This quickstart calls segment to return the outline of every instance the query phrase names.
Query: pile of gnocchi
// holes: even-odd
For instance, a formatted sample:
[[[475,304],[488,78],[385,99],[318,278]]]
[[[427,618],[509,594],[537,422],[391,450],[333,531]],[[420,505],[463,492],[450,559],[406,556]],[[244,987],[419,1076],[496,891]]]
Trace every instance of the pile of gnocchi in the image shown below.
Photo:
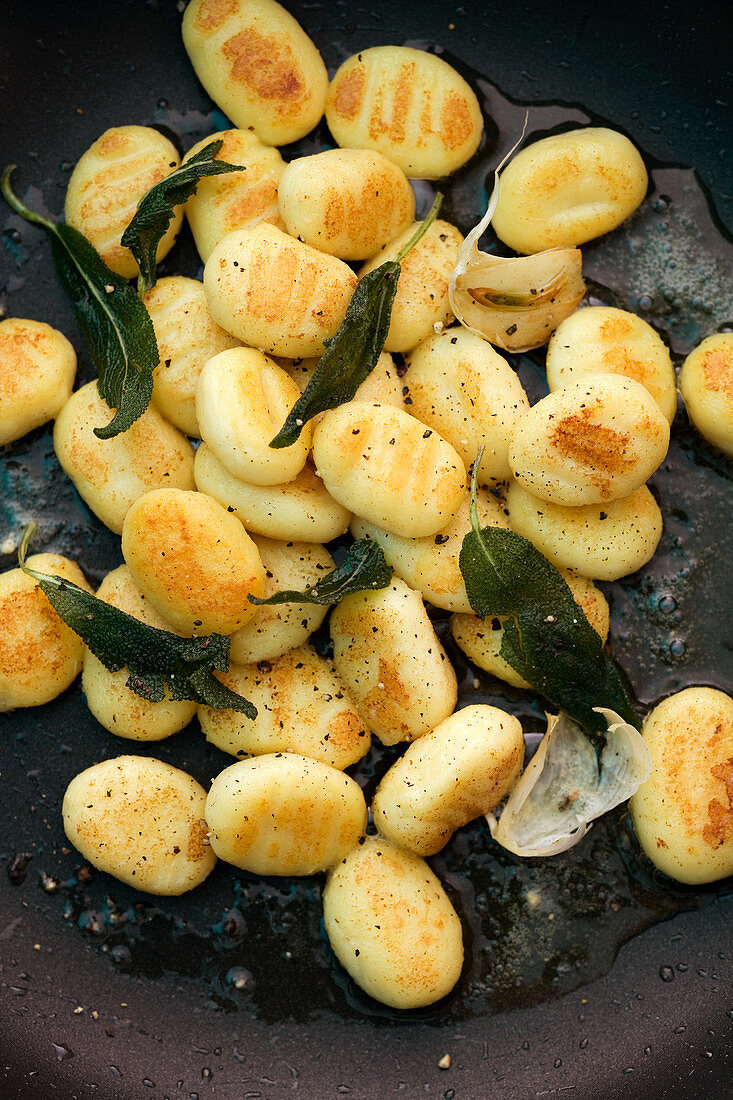
[[[183,700],[148,701],[127,687],[127,669],[111,673],[58,616],[32,578],[16,568],[0,575],[0,710],[44,705],[78,677],[93,717],[115,737],[140,743],[167,739],[197,718],[206,739],[236,759],[205,789],[188,774],[151,756],[121,755],[90,766],[71,781],[62,804],[66,835],[89,863],[142,891],[176,896],[202,883],[219,860],[262,875],[326,875],[323,904],[326,933],[339,962],[371,997],[401,1010],[432,1004],[454,988],[464,964],[460,918],[426,859],[443,849],[457,829],[500,808],[523,772],[522,724],[509,711],[480,703],[457,710],[457,677],[427,609],[449,612],[451,637],[475,665],[517,688],[530,687],[501,656],[502,620],[483,621],[472,612],[458,560],[470,526],[468,483],[479,452],[477,508],[481,524],[510,528],[526,537],[560,570],[582,612],[605,642],[609,607],[596,583],[628,576],[651,560],[662,533],[662,514],[646,483],[666,455],[678,392],[673,362],[657,331],[633,313],[605,306],[557,309],[545,334],[549,395],[532,405],[508,360],[475,328],[456,322],[450,291],[464,235],[438,218],[403,261],[384,351],[353,399],[310,420],[290,447],[268,446],[314,374],[324,343],[337,333],[359,279],[398,254],[415,231],[415,180],[437,180],[459,170],[479,149],[484,124],[477,96],[459,73],[436,55],[400,46],[376,46],[347,59],[330,81],[315,44],[276,0],[191,0],[183,16],[183,40],[199,80],[233,125],[190,149],[184,162],[215,138],[223,142],[218,157],[244,170],[202,179],[159,243],[158,260],[171,249],[186,217],[204,266],[203,280],[166,276],[143,296],[160,349],[151,404],[126,432],[107,440],[93,433],[113,415],[93,381],[75,390],[76,356],[68,338],[39,320],[0,321],[0,444],[10,444],[52,419],[55,455],[91,512],[120,537],[124,564],[104,577],[96,596],[148,624],[188,637],[218,633],[230,636],[231,666],[220,679],[257,706],[256,718]],[[705,883],[733,873],[733,700],[719,690],[690,687],[655,706],[643,726],[654,769],[630,801],[636,833],[645,854],[666,874],[683,883]],[[618,227],[643,201],[649,183],[642,158],[626,136],[596,126],[532,142],[503,169],[492,225],[501,242],[521,256],[572,248]],[[70,178],[64,214],[117,274],[135,279],[138,265],[120,239],[144,193],[181,164],[176,147],[154,128],[126,124],[107,131],[81,156]],[[329,613],[332,658],[321,656],[309,642],[329,610],[306,602],[256,606],[249,599],[312,586],[335,565],[328,544],[348,535],[376,541],[394,573],[386,588],[347,595]],[[683,364],[678,385],[691,421],[713,445],[733,456],[733,334],[705,339]],[[369,753],[371,738],[407,748],[381,780],[371,805],[347,770]],[[307,135],[325,116],[336,147],[286,163],[277,148]],[[27,563],[91,589],[77,563],[47,552]],[[484,309],[528,306],[486,288],[473,299]]]

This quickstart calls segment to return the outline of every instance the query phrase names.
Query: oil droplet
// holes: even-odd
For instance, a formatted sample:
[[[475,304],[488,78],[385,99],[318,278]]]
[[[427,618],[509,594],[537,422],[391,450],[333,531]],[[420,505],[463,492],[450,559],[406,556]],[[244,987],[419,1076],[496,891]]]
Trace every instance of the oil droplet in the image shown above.
[[[687,964],[682,963],[678,963],[677,966],[677,970],[681,973],[682,973],[686,972],[689,968]]]
[[[148,1078],[143,1078],[142,1081],[143,1085],[149,1088],[155,1088],[155,1082]]]
[[[686,1032],[686,1025],[680,1025],[674,1029],[674,1033],[677,1034],[682,1034]]]
[[[252,973],[243,967],[233,967],[227,972],[225,981],[239,990],[253,990],[255,986],[255,981]]]
[[[556,1057],[553,1064],[555,1068],[559,1068],[563,1063],[562,1064],[562,1059]]]
[[[659,975],[663,982],[670,982],[674,980],[674,972],[672,968],[668,966],[664,966],[659,969]]]
[[[660,598],[658,606],[660,611],[666,614],[673,612],[677,608],[677,603],[673,596],[669,595],[665,595]]]
[[[669,650],[672,655],[676,657],[680,657],[684,655],[686,651],[686,645],[681,639],[675,639],[670,643]]]
[[[648,312],[652,310],[654,306],[654,299],[650,294],[644,293],[639,296],[637,300],[637,307],[640,312]]]
[[[202,1079],[206,1080],[210,1080],[213,1076],[213,1071],[207,1067],[203,1067],[201,1073]]]
[[[589,1038],[585,1037],[580,1041],[579,1045],[580,1049],[586,1049],[588,1046],[589,1042]]]
[[[74,1052],[68,1047],[62,1044],[58,1044],[52,1041],[52,1046],[55,1052],[58,1061],[62,1062],[71,1058],[74,1057]]]

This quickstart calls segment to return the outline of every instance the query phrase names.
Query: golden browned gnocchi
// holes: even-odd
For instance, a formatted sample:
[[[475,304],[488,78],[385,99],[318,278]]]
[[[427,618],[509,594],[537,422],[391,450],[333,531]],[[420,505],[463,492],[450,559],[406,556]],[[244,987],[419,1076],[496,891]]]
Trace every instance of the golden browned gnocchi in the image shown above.
[[[335,149],[292,160],[284,170],[279,187],[279,209],[288,232],[309,245],[345,260],[363,260],[373,255],[392,239],[412,225],[415,208],[415,197],[408,180],[399,167],[381,154],[368,149]]]
[[[459,612],[470,612],[470,605],[459,563],[459,557],[464,536],[471,530],[469,497],[467,493],[455,516],[437,535],[420,538],[409,538],[393,534],[356,516],[349,529],[355,538],[371,538],[382,548],[386,560],[400,578],[436,607]],[[484,490],[478,490],[476,499],[480,525],[509,527],[502,506],[496,498]]]
[[[159,702],[151,702],[125,686],[130,674],[127,666],[115,672],[110,672],[89,649],[85,649],[82,674],[82,688],[91,712],[104,728],[120,737],[140,741],[158,741],[183,729],[196,714],[197,703],[187,700],[171,700],[166,688],[166,697]],[[122,565],[105,576],[96,594],[98,598],[155,628],[170,631],[171,626],[152,606],[133,579],[127,566]]]
[[[166,763],[150,758],[134,756],[122,756],[95,764],[75,777],[66,790],[62,809],[65,832],[69,840],[93,866],[144,892],[160,895],[179,895],[202,883],[216,864],[216,855],[207,843],[204,815],[206,792],[189,774]]]
[[[370,734],[347,691],[335,673],[332,663],[317,654],[310,645],[302,645],[273,660],[245,665],[234,664],[221,678],[225,684],[253,702],[258,712],[254,721],[234,711],[199,706],[199,720],[206,738],[223,751],[238,757],[280,752],[293,752],[343,770],[360,760],[370,748]]]
[[[311,248],[267,222],[231,232],[214,247],[204,269],[204,284],[210,312],[218,324],[249,346],[287,357],[322,355],[324,339],[334,335],[343,320],[357,281],[356,276],[343,261]]]
[[[109,129],[97,139],[78,161],[70,177],[65,204],[65,221],[84,235],[97,250],[108,267],[123,277],[132,278],[139,274],[139,268],[129,248],[121,246],[121,237],[135,213],[138,204],[149,189],[162,180],[178,167],[180,158],[174,144],[152,127],[129,125]],[[176,207],[170,222],[157,248],[156,259],[161,260],[170,250],[179,232],[183,217],[183,207]]]
[[[557,390],[584,379],[589,374],[616,373],[639,382],[652,394],[670,423],[674,420],[677,404],[675,373],[669,352],[658,333],[642,318],[628,311],[606,306],[591,306],[576,311],[560,323],[550,338],[546,358],[547,378],[550,390]]]
[[[558,505],[580,506],[606,502],[627,497],[643,485],[664,459],[669,445],[669,423],[655,400],[639,382],[613,374],[595,374],[583,380],[550,394],[535,404],[516,425],[509,450],[509,464],[518,483],[535,496]]]
[[[196,388],[200,374],[207,360],[223,351],[237,346],[239,342],[213,321],[209,311],[203,286],[199,280],[178,276],[160,278],[154,287],[145,294],[145,304],[154,326],[160,361],[153,373],[153,402],[166,419],[186,434],[195,437],[200,435],[195,406]]]
[[[657,705],[647,716],[642,732],[653,761],[653,773],[631,798],[629,805],[636,833],[644,852],[657,867],[672,878],[691,885],[716,881],[733,873],[733,699],[721,691],[707,687],[691,687],[672,695]]]
[[[647,190],[648,176],[643,160],[632,142],[622,134],[603,127],[588,127],[550,136],[532,143],[514,157],[501,174],[497,207],[491,223],[499,239],[519,253],[529,254],[557,247],[572,247],[611,231],[623,222],[642,202]]]
[[[493,617],[483,620],[472,613],[464,614],[452,615],[450,625],[451,633],[456,643],[476,666],[517,688],[531,689],[531,685],[500,655],[503,633],[503,617]],[[609,606],[604,596],[590,579],[564,569],[559,569],[571,590],[573,597],[604,644],[609,630]]]
[[[346,686],[370,729],[385,744],[391,745],[403,740],[413,740],[427,733],[453,711],[457,697],[456,675],[434,630],[419,594],[398,579],[383,589],[356,593],[345,597],[332,611],[330,625],[337,674]]]
[[[424,860],[381,837],[369,836],[330,872],[323,896],[325,930],[336,957],[358,985],[378,1001],[396,1008],[411,1009],[431,1004],[448,994],[459,979],[463,964],[463,946],[461,922],[439,880]]]
[[[339,147],[375,149],[396,163],[408,177],[434,179],[450,174],[462,166],[478,148],[483,130],[483,118],[475,93],[457,71],[436,55],[408,47],[385,45],[360,51],[342,64],[330,84],[325,117]]]
[[[56,416],[71,394],[76,373],[77,361],[73,346],[61,332],[42,322],[13,318],[0,321],[0,446],[19,439]]]
[[[597,505],[571,507],[554,504],[533,496],[518,483],[512,482],[506,496],[507,512],[511,528],[529,540],[555,565],[597,580],[614,580],[633,573],[652,558],[661,537],[662,519],[660,508],[647,486],[643,486],[627,497]]]
[[[435,534],[455,515],[465,494],[466,472],[460,456],[438,433],[428,429],[406,412],[392,406],[351,402],[330,411],[322,417],[313,435],[313,455],[318,472],[330,494],[346,508],[365,519],[396,534],[412,538]]]
[[[404,382],[408,389],[411,414],[437,431],[457,450],[467,467],[475,460],[479,447],[484,447],[478,475],[481,485],[509,479],[511,473],[508,459],[509,447],[513,431],[522,417],[529,409],[529,402],[519,378],[507,362],[486,340],[459,325],[427,338],[410,352]]]
[[[257,606],[248,622],[231,636],[230,658],[239,665],[273,659],[306,642],[308,637],[320,626],[328,610],[327,605],[296,602]],[[299,591],[318,582],[327,572],[335,567],[335,562],[323,545],[308,542],[271,540],[260,536],[252,536],[266,572],[263,593],[265,598],[282,591]]]
[[[311,429],[305,424],[298,438],[291,446],[278,449],[270,448],[269,443],[277,433],[300,395],[297,383],[278,365],[258,350],[241,347],[221,352],[208,361],[201,372],[196,392],[196,411],[202,437],[219,460],[233,476],[254,484],[275,485],[291,481],[303,468],[310,449]]]
[[[524,742],[521,724],[517,718],[493,706],[479,704],[460,709],[410,746],[380,781],[372,803],[374,824],[379,832],[395,843],[421,856],[433,855],[444,847],[456,829],[493,810],[504,798],[518,778],[524,757]]]
[[[205,816],[212,848],[220,858],[245,870],[264,875],[308,875],[326,870],[345,856],[354,846],[366,829],[367,815],[364,797],[358,784],[346,774],[319,761],[290,753],[270,753],[233,764],[214,778],[206,801]]]
[[[248,599],[249,594],[260,596],[264,588],[265,572],[256,547],[240,521],[216,501],[202,493],[172,489],[159,489],[142,496],[127,513],[122,532],[122,553],[134,579],[157,611],[183,635],[231,634],[250,618],[255,609]]]
[[[449,280],[457,261],[458,253],[463,237],[457,229],[443,220],[436,220],[403,260],[384,348],[389,352],[408,353],[437,328],[453,320],[449,297]],[[416,223],[386,245],[370,260],[360,268],[358,277],[362,278],[388,260],[394,260],[417,229]]]
[[[273,145],[286,144],[305,136],[323,116],[329,78],[317,48],[292,16],[274,0],[191,0],[184,14],[182,27],[183,41],[196,74],[209,95],[238,128],[245,130],[251,126],[262,140]]]
[[[194,489],[194,452],[190,442],[151,405],[125,432],[108,439],[99,439],[93,429],[110,423],[113,413],[99,393],[96,382],[90,382],[73,393],[58,415],[54,428],[54,448],[60,464],[89,508],[108,527],[117,534],[121,533],[125,516],[133,502],[150,490],[164,486],[184,490]]]
[[[331,541],[348,530],[351,513],[331,496],[321,479],[308,463],[291,482],[275,486],[262,486],[245,483],[231,475],[204,443],[197,449],[194,470],[197,487],[237,515],[249,531],[275,539],[287,540],[292,539],[322,543]]]
[[[707,440],[726,454],[733,457],[733,333],[720,333],[705,339],[687,358],[681,368],[679,378],[680,391],[688,414],[695,427]]]
[[[84,647],[82,640],[58,615],[34,579],[27,576],[19,567],[0,574],[0,613],[4,627],[0,634],[0,713],[19,707],[39,706],[54,699],[69,687],[81,670]],[[79,567],[71,560],[51,552],[30,556],[26,563],[35,570],[65,577],[88,591],[92,591]]]
[[[215,159],[244,167],[244,171],[217,174],[199,179],[195,192],[187,201],[185,207],[186,215],[199,254],[204,264],[217,243],[230,232],[261,221],[267,221],[283,229],[278,202],[278,186],[285,164],[278,150],[263,143],[252,130],[231,129],[213,134],[194,145],[182,160],[184,164],[213,141],[222,141],[222,146]]]

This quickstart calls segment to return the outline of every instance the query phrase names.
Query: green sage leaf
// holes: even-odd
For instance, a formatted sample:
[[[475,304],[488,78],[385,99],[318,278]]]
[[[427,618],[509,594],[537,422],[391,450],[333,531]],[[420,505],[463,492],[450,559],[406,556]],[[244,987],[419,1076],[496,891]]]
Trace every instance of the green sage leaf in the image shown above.
[[[471,489],[471,531],[464,537],[459,562],[472,610],[481,618],[496,617],[504,619],[500,655],[550,703],[580,723],[588,732],[605,732],[606,722],[593,708],[608,708],[638,729],[640,723],[618,672],[559,571],[526,539],[512,531],[490,526],[480,528],[476,506],[476,470],[480,461],[480,454],[474,465]]]
[[[126,666],[130,672],[125,685],[140,696],[152,702],[162,701],[167,687],[172,700],[189,700],[219,709],[233,709],[254,720],[258,712],[252,703],[228,688],[213,676],[213,670],[227,671],[229,664],[230,637],[217,634],[201,637],[185,638],[147,624],[97,598],[67,579],[33,570],[25,562],[27,547],[36,524],[31,524],[26,528],[18,553],[19,565],[26,574],[34,578],[60,617],[85,643],[108,671],[115,672]]]
[[[360,386],[375,367],[386,340],[403,260],[419,241],[437,216],[442,202],[442,194],[438,193],[428,215],[394,260],[389,260],[363,277],[357,285],[348,307],[344,320],[334,336],[324,340],[325,350],[307,387],[290,412],[279,432],[270,443],[270,447],[277,449],[290,446],[297,440],[304,424],[314,416],[351,400]]]
[[[363,539],[355,542],[347,549],[344,561],[315,584],[302,591],[289,590],[276,593],[266,599],[249,595],[250,602],[257,605],[292,603],[307,603],[323,605],[335,604],[346,596],[360,591],[381,589],[389,584],[393,571],[386,561],[382,549],[372,539]]]
[[[100,439],[108,439],[125,431],[146,411],[152,395],[153,383],[152,373],[159,359],[156,337],[149,314],[135,291],[124,278],[109,269],[93,246],[73,227],[60,223],[54,223],[27,208],[12,191],[9,178],[15,166],[9,166],[0,178],[0,190],[12,209],[27,221],[44,229],[50,235],[54,262],[61,281],[73,302],[77,321],[99,375],[98,386],[100,395],[116,413],[108,425],[93,429]]]
[[[156,255],[158,246],[174,215],[174,209],[194,194],[199,180],[206,176],[243,170],[244,166],[231,164],[215,159],[222,146],[224,140],[218,139],[210,143],[165,178],[150,188],[140,201],[134,216],[121,238],[122,245],[130,248],[140,269],[138,292],[142,295],[156,284]]]

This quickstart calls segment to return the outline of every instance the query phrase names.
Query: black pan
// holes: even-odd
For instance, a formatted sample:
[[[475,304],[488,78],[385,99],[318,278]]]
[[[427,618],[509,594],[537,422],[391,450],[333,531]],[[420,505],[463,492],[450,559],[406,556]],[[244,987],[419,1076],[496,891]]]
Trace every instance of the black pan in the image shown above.
[[[4,1097],[205,1098],[443,1097],[470,1100],[498,1097],[728,1097],[730,1088],[731,964],[730,904],[725,885],[692,892],[661,881],[639,857],[623,812],[614,814],[553,870],[496,856],[484,825],[466,828],[434,863],[463,916],[469,960],[457,993],[431,1010],[399,1017],[354,989],[331,957],[319,927],[319,883],[265,882],[221,868],[193,895],[158,903],[88,869],[64,841],[59,805],[70,776],[97,759],[139,749],[105,734],[88,715],[77,687],[48,707],[1,717],[0,1088]],[[725,227],[733,225],[726,41],[719,4],[636,4],[437,3],[425,0],[376,5],[288,2],[332,68],[357,49],[387,42],[439,49],[474,82],[494,119],[478,157],[447,191],[447,212],[465,232],[482,211],[484,177],[519,131],[528,103],[530,135],[591,118],[627,131],[655,170],[650,196],[631,227],[585,252],[594,298],[646,310],[680,358],[698,339],[733,319]],[[190,67],[180,42],[180,5],[162,0],[110,0],[106,3],[5,0],[0,9],[1,162],[17,162],[17,193],[40,210],[60,215],[70,167],[105,127],[131,122],[160,125],[184,148],[221,125]],[[652,482],[665,510],[665,534],[658,558],[637,576],[606,589],[612,601],[612,645],[643,707],[692,682],[733,689],[729,464],[700,439],[679,413],[671,456]],[[89,515],[56,466],[47,429],[1,452],[0,543],[32,516],[41,522],[36,548],[53,547],[78,558],[94,581],[120,560],[118,541]],[[45,239],[1,208],[0,305],[6,314],[47,320],[69,334],[80,354],[82,380],[92,377],[71,312],[57,287]],[[205,782],[229,762],[193,728],[155,749]],[[480,676],[477,696],[515,709],[530,733],[542,728],[540,706]],[[194,275],[199,265],[185,235],[166,267]],[[534,399],[543,391],[539,358],[515,361]],[[389,753],[356,773],[368,788],[388,763]],[[551,901],[532,916],[525,902],[529,886]],[[635,258],[632,232],[658,243]],[[471,696],[474,672],[459,662],[465,700]]]

